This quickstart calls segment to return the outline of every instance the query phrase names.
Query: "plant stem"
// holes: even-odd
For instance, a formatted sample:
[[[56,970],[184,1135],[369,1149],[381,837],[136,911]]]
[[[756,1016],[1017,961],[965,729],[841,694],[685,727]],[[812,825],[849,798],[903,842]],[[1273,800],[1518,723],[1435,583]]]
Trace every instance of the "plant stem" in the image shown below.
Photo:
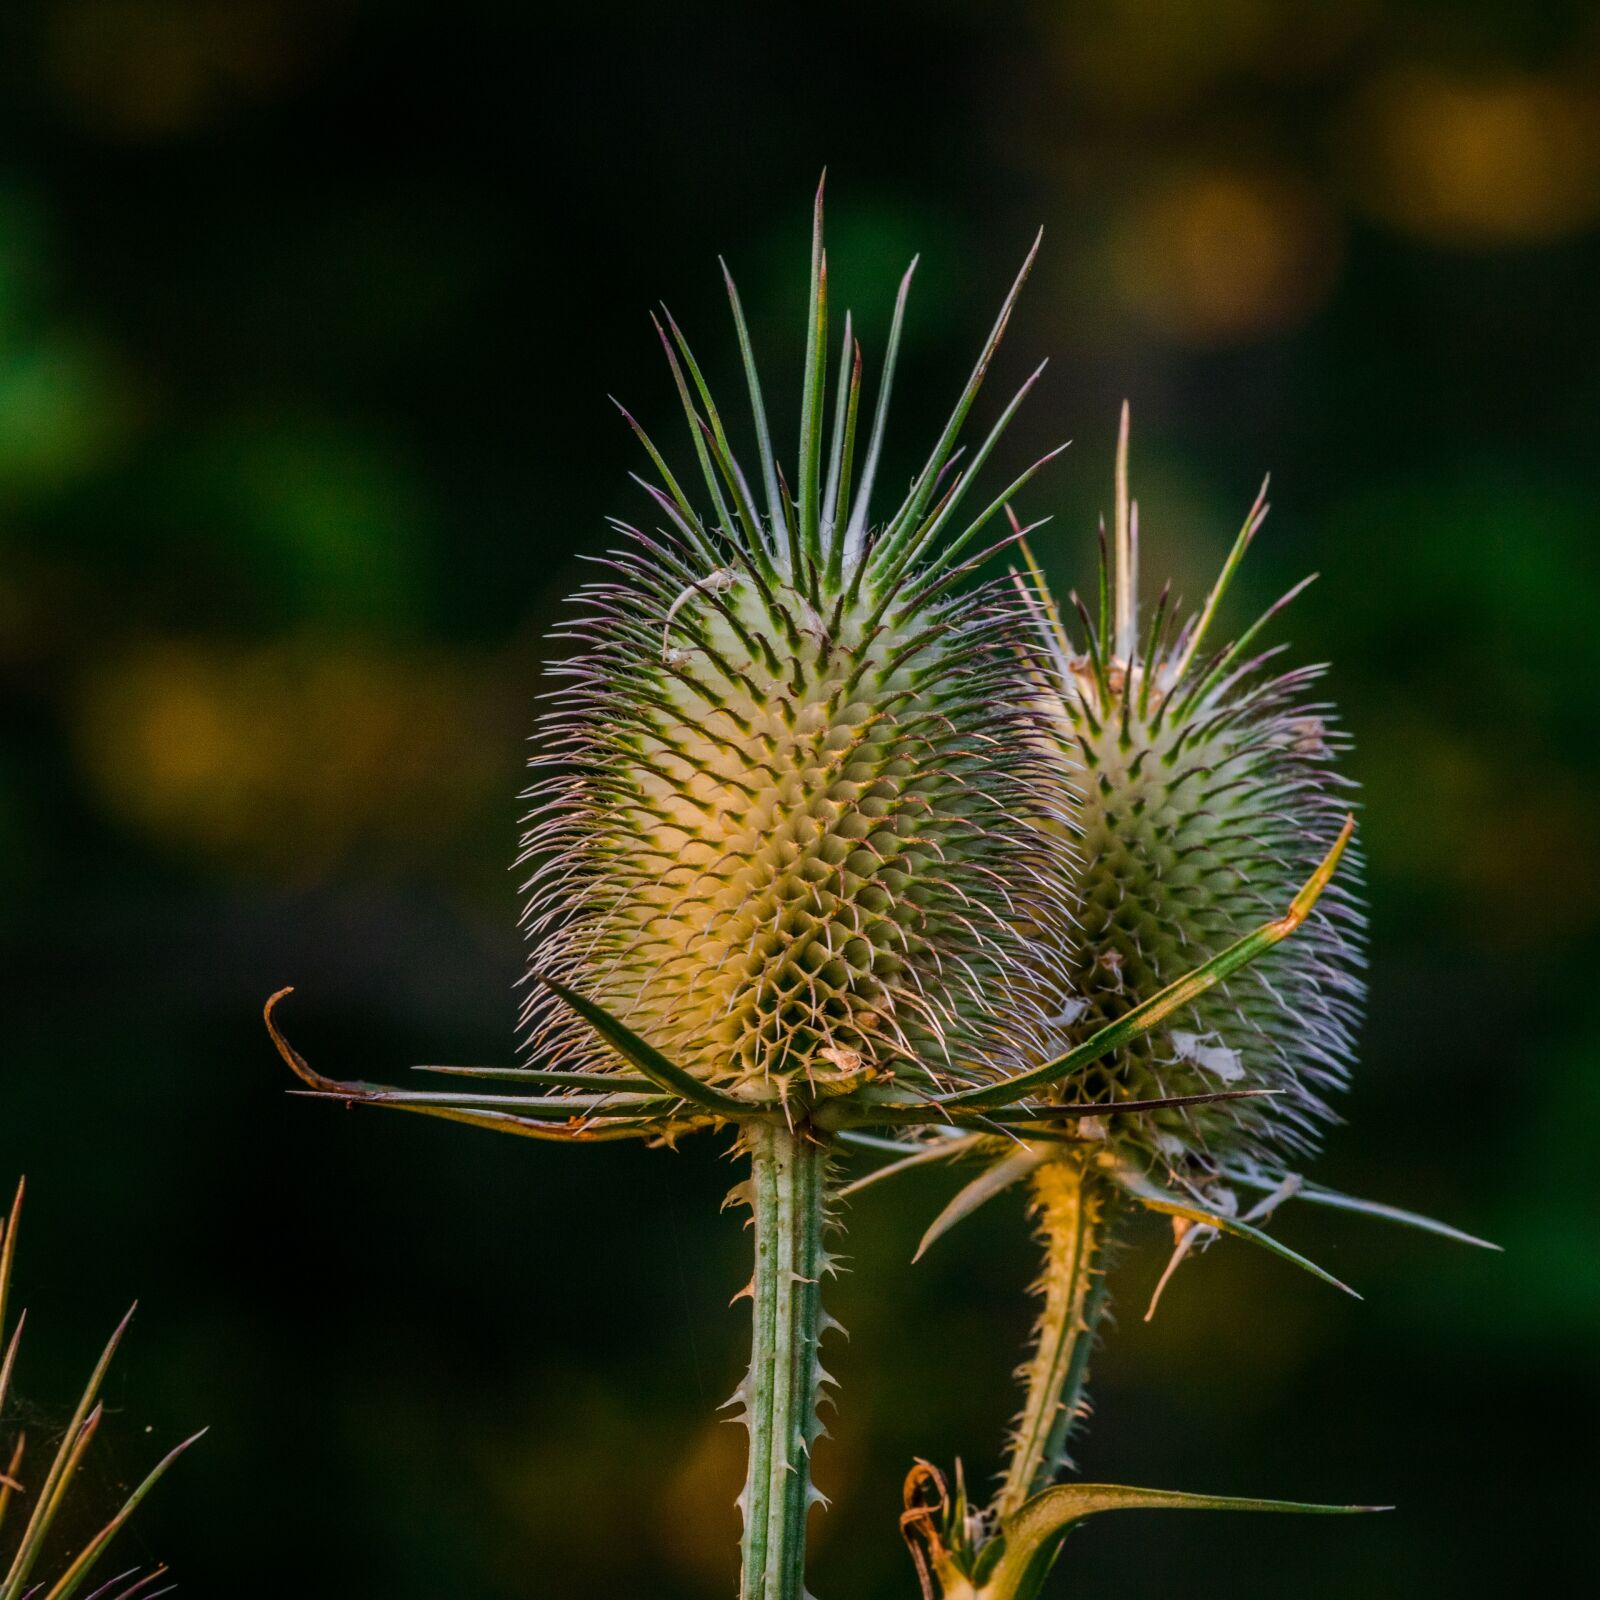
[[[811,1484],[810,1451],[820,1429],[816,1406],[825,1377],[817,1355],[824,1319],[819,1281],[829,1262],[825,1249],[827,1149],[814,1132],[770,1122],[748,1124],[743,1137],[752,1162],[748,1196],[753,1215],[755,1262],[751,1283],[752,1341],[750,1366],[739,1392],[750,1439],[746,1483],[739,1501],[743,1516],[741,1600],[802,1600],[806,1523],[811,1502],[819,1497]]]
[[[1019,1374],[1026,1388],[1023,1407],[1011,1437],[1003,1482],[993,1508],[1002,1519],[1011,1516],[1033,1495],[1050,1486],[1065,1463],[1067,1439],[1083,1412],[1089,1360],[1106,1300],[1104,1260],[1108,1199],[1089,1162],[1074,1153],[1046,1162],[1032,1174],[1033,1207],[1045,1261],[1035,1288],[1044,1300],[1034,1331],[1032,1349]]]

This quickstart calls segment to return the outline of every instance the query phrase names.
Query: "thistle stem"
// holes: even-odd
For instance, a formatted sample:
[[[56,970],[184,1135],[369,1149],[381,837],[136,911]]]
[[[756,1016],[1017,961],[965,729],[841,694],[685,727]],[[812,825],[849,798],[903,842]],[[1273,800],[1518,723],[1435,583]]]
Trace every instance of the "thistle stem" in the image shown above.
[[[752,1122],[743,1135],[752,1161],[748,1195],[753,1215],[755,1262],[751,1283],[752,1341],[750,1366],[740,1391],[749,1438],[748,1470],[740,1502],[743,1519],[741,1600],[801,1600],[803,1594],[807,1511],[818,1496],[811,1483],[810,1450],[820,1430],[817,1405],[824,1375],[817,1354],[824,1321],[819,1281],[829,1262],[824,1246],[827,1150],[814,1132],[773,1122]]]
[[[1109,1199],[1087,1161],[1073,1153],[1044,1163],[1032,1175],[1033,1206],[1045,1260],[1036,1288],[1043,1300],[1029,1355],[1020,1372],[1025,1388],[1024,1404],[1010,1440],[1004,1478],[993,1509],[1002,1518],[1013,1516],[1030,1497],[1051,1485],[1066,1462],[1067,1439],[1082,1413],[1089,1360],[1106,1300],[1104,1261]]]

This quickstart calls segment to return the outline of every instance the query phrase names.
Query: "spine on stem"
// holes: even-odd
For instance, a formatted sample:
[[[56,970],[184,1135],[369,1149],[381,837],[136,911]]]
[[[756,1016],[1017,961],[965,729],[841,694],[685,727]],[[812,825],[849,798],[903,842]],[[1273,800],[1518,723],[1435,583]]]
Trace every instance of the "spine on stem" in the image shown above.
[[[826,1193],[828,1154],[818,1135],[807,1129],[792,1130],[778,1121],[748,1124],[743,1138],[752,1163],[748,1183],[734,1193],[751,1206],[755,1269],[747,1290],[752,1310],[751,1364],[732,1402],[741,1405],[749,1439],[747,1476],[739,1501],[743,1520],[741,1600],[800,1600],[804,1596],[806,1522],[811,1504],[822,1498],[811,1482],[811,1447],[822,1430],[817,1408],[823,1386],[832,1382],[819,1362],[820,1337],[833,1322],[821,1308],[821,1278],[830,1265],[823,1235],[829,1224]]]
[[[1018,1372],[1024,1386],[1024,1403],[1010,1439],[1003,1482],[994,1507],[1000,1518],[1010,1517],[1033,1495],[1050,1486],[1066,1463],[1066,1447],[1073,1427],[1085,1415],[1088,1366],[1106,1300],[1105,1263],[1109,1199],[1089,1163],[1074,1154],[1045,1162],[1031,1176],[1033,1206],[1044,1263],[1034,1291],[1043,1299],[1028,1357]]]

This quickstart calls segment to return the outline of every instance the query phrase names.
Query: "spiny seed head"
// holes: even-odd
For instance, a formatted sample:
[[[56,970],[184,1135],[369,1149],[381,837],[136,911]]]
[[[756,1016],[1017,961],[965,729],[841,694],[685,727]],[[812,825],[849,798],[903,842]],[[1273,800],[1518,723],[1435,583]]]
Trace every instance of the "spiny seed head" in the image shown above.
[[[1069,868],[1061,827],[1065,780],[1023,686],[1038,650],[1027,608],[1009,584],[958,587],[980,519],[954,540],[945,536],[967,480],[945,476],[954,433],[946,433],[897,513],[873,533],[866,523],[886,390],[864,470],[852,471],[861,360],[848,328],[826,485],[820,455],[826,265],[813,247],[813,299],[795,500],[772,462],[754,365],[745,351],[767,505],[761,512],[676,325],[668,347],[705,476],[709,511],[697,514],[647,439],[667,487],[652,492],[662,525],[652,532],[617,524],[625,542],[607,558],[611,576],[583,592],[582,652],[559,668],[566,681],[545,721],[526,856],[536,863],[527,918],[535,969],[587,995],[697,1078],[761,1098],[868,1068],[926,1084],[997,1075],[1026,1059],[1041,1008],[1019,929],[1061,917]],[[541,1063],[613,1064],[569,1011],[535,988],[524,1011],[525,1041]]]
[[[1205,607],[1179,627],[1164,597],[1141,634],[1136,609],[1138,510],[1127,498],[1125,413],[1115,534],[1101,619],[1079,618],[1077,649],[1047,593],[1031,590],[1036,620],[1055,655],[1053,711],[1063,756],[1078,769],[1081,868],[1078,881],[1078,933],[1069,950],[1076,1041],[1283,913],[1338,833],[1354,787],[1336,768],[1348,744],[1327,703],[1310,698],[1324,668],[1275,669],[1276,649],[1255,652],[1257,632],[1283,602],[1232,645],[1210,650],[1205,637],[1233,570],[1266,513],[1259,498]],[[1359,864],[1350,857],[1299,931],[1065,1088],[1070,1099],[1150,1098],[1223,1089],[1269,1088],[1278,1094],[1107,1122],[1113,1138],[1135,1142],[1176,1177],[1202,1184],[1231,1163],[1280,1172],[1291,1155],[1309,1153],[1330,1113],[1325,1097],[1345,1083],[1363,998]]]

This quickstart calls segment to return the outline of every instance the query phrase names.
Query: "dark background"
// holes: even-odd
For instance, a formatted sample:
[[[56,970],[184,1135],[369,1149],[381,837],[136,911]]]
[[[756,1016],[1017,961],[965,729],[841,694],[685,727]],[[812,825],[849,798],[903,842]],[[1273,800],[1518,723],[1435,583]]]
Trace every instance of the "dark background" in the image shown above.
[[[1281,630],[1300,657],[1325,658],[1356,742],[1373,910],[1372,1004],[1358,1080],[1318,1175],[1498,1238],[1503,1258],[1303,1209],[1281,1231],[1362,1289],[1361,1305],[1231,1243],[1180,1274],[1153,1326],[1137,1318],[1161,1258],[1159,1230],[1128,1258],[1082,1462],[1090,1477],[1220,1492],[1397,1503],[1385,1519],[1107,1518],[1071,1544],[1054,1593],[1500,1598],[1557,1571],[1597,1486],[1596,921],[1594,546],[1600,497],[1600,22],[1588,4],[1257,0],[589,8],[307,0],[13,0],[0,23],[0,681],[8,727],[0,785],[4,1005],[0,1172],[31,1177],[19,1296],[34,1309],[19,1395],[41,1438],[60,1428],[105,1329],[140,1294],[83,1516],[193,1425],[213,1430],[142,1512],[124,1555],[172,1560],[187,1595],[680,1597],[731,1593],[740,1431],[710,1418],[740,1370],[742,1248],[719,1148],[563,1150],[293,1100],[258,1021],[268,991],[295,982],[284,1024],[324,1070],[379,1077],[418,1061],[509,1061],[520,950],[512,859],[545,635],[613,514],[644,516],[637,447],[605,398],[612,391],[686,455],[646,307],[665,294],[733,412],[738,378],[714,257],[728,254],[751,310],[784,440],[796,412],[809,195],[830,164],[830,265],[876,363],[903,261],[922,250],[886,482],[904,481],[948,406],[1037,223],[1047,241],[981,415],[1045,353],[1055,358],[998,471],[1069,435],[1075,446],[1028,499],[1057,579],[1081,580],[1109,489],[1116,406],[1131,397],[1148,563],[1197,601],[1267,467],[1277,505],[1230,605],[1236,626],[1309,568],[1323,573]],[[1030,1266],[1017,1204],[1002,1203],[910,1270],[906,1258],[949,1183],[935,1174],[861,1200],[835,1307],[854,1337],[833,1353],[847,1407],[818,1470],[838,1507],[818,1525],[813,1586],[823,1596],[908,1596],[914,1585],[893,1525],[911,1455],[993,1469]]]

